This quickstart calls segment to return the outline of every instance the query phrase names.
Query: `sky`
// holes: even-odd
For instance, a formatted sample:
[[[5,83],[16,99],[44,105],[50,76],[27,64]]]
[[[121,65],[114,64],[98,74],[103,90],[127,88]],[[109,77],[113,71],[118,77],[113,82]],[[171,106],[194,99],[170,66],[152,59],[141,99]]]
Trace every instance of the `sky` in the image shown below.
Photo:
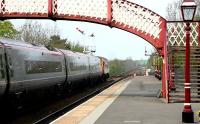
[[[37,21],[45,26],[47,26],[51,25],[51,27],[57,26],[60,31],[60,34],[62,38],[66,38],[73,42],[78,42],[83,45],[88,46],[94,46],[96,47],[96,51],[95,55],[107,57],[109,60],[116,59],[123,59],[132,58],[133,60],[148,59],[148,56],[145,56],[145,47],[147,48],[146,49],[149,54],[154,51],[154,49],[152,45],[151,45],[146,41],[139,37],[135,35],[119,29],[113,28],[111,28],[107,26],[92,23],[75,21],[70,21],[64,20],[55,22],[50,20],[39,20]],[[174,1],[175,0],[129,0],[145,7],[157,13],[163,17],[165,18],[166,14],[166,8],[168,4]],[[11,21],[17,29],[18,28],[25,23],[25,20],[21,19],[19,20],[11,20]],[[85,36],[80,34],[76,29],[77,27],[85,32]],[[94,38],[90,38],[88,35],[92,34],[93,32],[95,36]]]

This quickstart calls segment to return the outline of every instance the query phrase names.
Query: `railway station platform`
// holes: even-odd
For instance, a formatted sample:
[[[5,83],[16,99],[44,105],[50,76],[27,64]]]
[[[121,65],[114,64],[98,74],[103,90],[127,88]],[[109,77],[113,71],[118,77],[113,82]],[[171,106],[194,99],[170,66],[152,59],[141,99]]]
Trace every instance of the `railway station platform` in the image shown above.
[[[183,108],[183,103],[178,103],[168,104],[164,103],[161,99],[156,97],[161,86],[161,82],[153,77],[149,76],[135,76],[137,77],[132,77],[128,79],[123,80],[116,84],[99,94],[95,97],[89,100],[72,110],[50,123],[53,124],[181,124],[182,122],[181,116]],[[200,110],[200,104],[192,104],[193,112]],[[195,116],[195,122],[198,123],[198,118],[199,117]]]

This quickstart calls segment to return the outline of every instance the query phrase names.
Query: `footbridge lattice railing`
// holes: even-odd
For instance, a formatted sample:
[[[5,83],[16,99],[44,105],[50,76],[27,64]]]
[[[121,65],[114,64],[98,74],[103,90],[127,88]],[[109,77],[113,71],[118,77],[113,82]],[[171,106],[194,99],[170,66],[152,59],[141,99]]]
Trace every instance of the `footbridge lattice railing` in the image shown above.
[[[169,79],[169,85],[168,83],[169,89],[169,102],[184,102],[184,86],[185,80],[184,76],[185,60],[185,44],[186,46],[185,39],[186,35],[185,34],[185,30],[186,24],[182,22],[168,22],[167,25],[168,51]],[[199,89],[200,83],[200,22],[193,22],[192,24],[191,22],[190,41],[190,71],[191,95],[191,101],[194,102],[200,102],[200,87]]]
[[[166,25],[165,19],[160,16],[152,11],[144,7],[134,3],[124,0],[0,0],[0,19],[2,20],[6,19],[27,18],[40,18],[56,20],[62,19],[71,20],[85,21],[98,23],[107,25],[119,28],[126,31],[133,33],[145,39],[159,50],[163,49],[163,41],[165,41]]]

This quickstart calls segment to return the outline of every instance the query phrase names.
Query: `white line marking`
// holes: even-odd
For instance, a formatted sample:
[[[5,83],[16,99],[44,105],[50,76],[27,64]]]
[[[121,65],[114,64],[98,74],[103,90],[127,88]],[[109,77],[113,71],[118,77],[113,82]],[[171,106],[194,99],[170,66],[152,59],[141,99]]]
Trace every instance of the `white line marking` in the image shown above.
[[[124,123],[141,123],[141,121],[124,121]]]
[[[78,124],[94,124],[97,120],[103,113],[115,100],[127,87],[131,82],[133,80],[130,80],[128,81],[122,86],[121,87],[121,88],[114,93],[114,96],[116,97],[112,97],[108,99],[105,101],[100,105],[92,112]]]
[[[184,105],[192,105],[189,103],[184,103]]]
[[[184,83],[184,85],[189,85],[190,87],[191,83]]]
[[[191,87],[183,87],[186,89],[191,89]]]

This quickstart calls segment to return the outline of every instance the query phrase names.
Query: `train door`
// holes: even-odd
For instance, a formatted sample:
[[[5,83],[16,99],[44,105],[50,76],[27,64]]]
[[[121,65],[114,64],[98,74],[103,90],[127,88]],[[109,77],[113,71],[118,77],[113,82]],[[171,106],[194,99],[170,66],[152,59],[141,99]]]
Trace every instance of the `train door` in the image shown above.
[[[6,68],[5,70],[6,66],[5,61],[5,56],[4,47],[1,43],[0,46],[0,97],[1,99],[4,94],[6,90],[7,83],[6,74]]]

